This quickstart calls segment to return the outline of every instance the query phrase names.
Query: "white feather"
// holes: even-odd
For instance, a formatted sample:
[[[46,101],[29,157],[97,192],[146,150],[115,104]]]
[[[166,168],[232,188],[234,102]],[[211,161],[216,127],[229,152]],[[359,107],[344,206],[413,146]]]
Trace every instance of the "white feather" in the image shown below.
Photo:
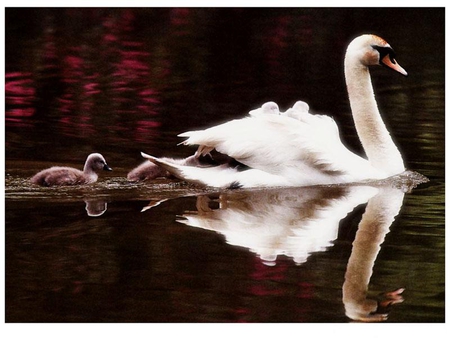
[[[373,35],[363,35],[352,41],[347,50],[345,61],[345,76],[352,110],[358,135],[368,156],[368,160],[349,151],[340,139],[337,125],[331,117],[310,114],[308,104],[302,101],[296,102],[293,107],[280,114],[278,106],[275,102],[267,102],[257,109],[251,111],[249,117],[233,120],[204,130],[184,132],[178,136],[187,138],[182,144],[199,146],[195,156],[204,155],[214,149],[233,158],[252,169],[241,171],[229,166],[210,168],[189,167],[165,162],[152,157],[147,157],[153,162],[162,166],[181,179],[216,187],[242,186],[246,187],[295,186],[317,185],[356,182],[372,179],[380,179],[404,172],[404,167],[402,157],[389,134],[381,118],[373,93],[368,66],[380,64],[380,55],[374,44],[389,50],[390,46],[382,39]],[[397,63],[393,63],[393,69],[406,76],[406,72]]]

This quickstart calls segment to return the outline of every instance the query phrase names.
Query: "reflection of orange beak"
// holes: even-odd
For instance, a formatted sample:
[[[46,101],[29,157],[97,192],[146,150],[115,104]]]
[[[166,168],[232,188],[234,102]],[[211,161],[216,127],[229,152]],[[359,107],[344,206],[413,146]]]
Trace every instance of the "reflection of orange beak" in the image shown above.
[[[397,63],[395,59],[392,59],[392,62],[389,55],[386,55],[381,61],[381,63],[405,76],[408,76],[408,73]]]

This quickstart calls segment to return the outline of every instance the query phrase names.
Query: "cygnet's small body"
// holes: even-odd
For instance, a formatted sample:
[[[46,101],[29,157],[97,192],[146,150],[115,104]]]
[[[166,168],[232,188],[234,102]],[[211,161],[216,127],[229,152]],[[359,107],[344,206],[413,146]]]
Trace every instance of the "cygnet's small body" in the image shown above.
[[[155,179],[161,177],[174,177],[167,170],[149,161],[146,161],[137,167],[130,171],[127,176],[127,180],[131,182],[137,182]],[[204,167],[210,165],[207,161],[207,159],[199,158],[193,155],[183,159],[168,158],[164,157],[164,159],[170,162],[175,163],[179,165],[187,166]]]
[[[128,182],[138,182],[155,179],[159,177],[170,177],[171,175],[167,170],[148,161],[146,161],[135,168],[128,173],[127,178]]]
[[[96,182],[98,178],[97,172],[102,170],[111,171],[112,169],[107,165],[106,161],[102,155],[98,153],[92,153],[87,158],[83,171],[69,167],[63,167],[55,166],[41,171],[31,178],[31,182],[43,186],[51,186],[74,185],[82,185]]]

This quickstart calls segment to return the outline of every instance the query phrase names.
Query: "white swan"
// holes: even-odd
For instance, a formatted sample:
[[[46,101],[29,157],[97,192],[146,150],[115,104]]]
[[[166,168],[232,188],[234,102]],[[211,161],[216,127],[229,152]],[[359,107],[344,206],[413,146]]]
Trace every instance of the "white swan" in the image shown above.
[[[278,106],[272,104],[263,106],[249,117],[234,120],[205,130],[185,132],[178,136],[189,138],[181,144],[199,146],[195,156],[205,155],[214,149],[235,159],[251,169],[243,171],[225,165],[211,168],[202,168],[177,165],[143,153],[142,156],[170,171],[175,176],[184,180],[219,188],[293,186],[303,186],[323,184],[334,184],[365,181],[371,179],[382,179],[405,171],[401,154],[395,145],[381,118],[374,95],[368,65],[384,65],[406,76],[407,72],[395,61],[394,51],[386,41],[376,35],[363,35],[354,39],[348,46],[345,58],[345,77],[353,116],[357,132],[369,160],[367,160],[349,151],[341,142],[337,126],[333,119],[327,116],[308,114],[309,107],[304,105],[295,106],[283,114],[277,114]],[[297,110],[297,114],[289,115]]]

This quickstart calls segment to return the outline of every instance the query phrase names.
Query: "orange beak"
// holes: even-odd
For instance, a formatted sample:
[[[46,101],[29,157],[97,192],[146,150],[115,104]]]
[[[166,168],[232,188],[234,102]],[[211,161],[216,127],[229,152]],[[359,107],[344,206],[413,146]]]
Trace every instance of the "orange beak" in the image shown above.
[[[381,61],[381,63],[390,68],[396,71],[405,76],[408,76],[408,73],[397,63],[395,59],[391,59],[389,55],[385,55]]]

